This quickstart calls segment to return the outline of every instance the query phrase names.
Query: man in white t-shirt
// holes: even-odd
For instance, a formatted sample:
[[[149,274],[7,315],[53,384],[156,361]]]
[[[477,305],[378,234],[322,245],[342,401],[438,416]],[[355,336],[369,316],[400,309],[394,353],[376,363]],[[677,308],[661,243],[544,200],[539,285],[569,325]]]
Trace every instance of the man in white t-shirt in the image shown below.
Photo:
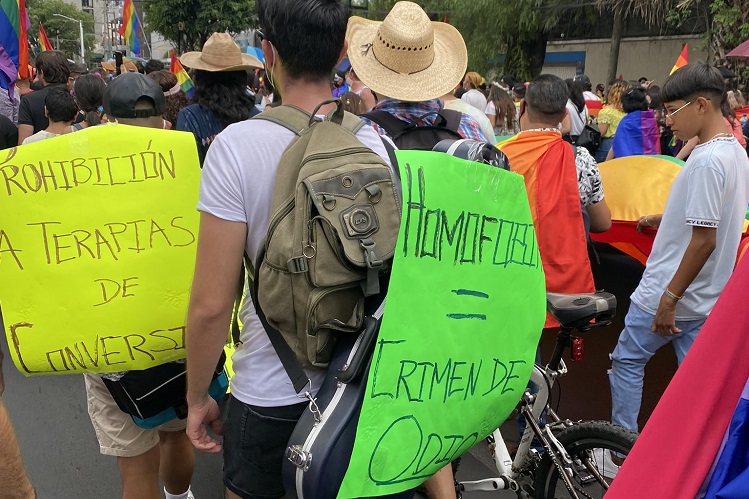
[[[188,435],[199,450],[224,453],[224,481],[230,498],[281,498],[285,493],[280,472],[287,443],[297,421],[307,406],[297,395],[250,301],[246,300],[239,314],[242,324],[241,342],[232,358],[234,371],[231,381],[231,397],[223,430],[223,443],[213,440],[207,431],[207,424],[220,434],[222,427],[217,403],[207,394],[213,371],[226,341],[244,252],[253,260],[269,227],[269,213],[280,157],[296,135],[282,126],[266,120],[248,120],[227,127],[213,142],[203,167],[198,209],[201,213],[197,260],[187,321],[186,344],[188,363]],[[346,52],[345,39],[348,13],[339,0],[258,0],[256,4],[264,38],[262,44],[268,77],[282,96],[284,105],[295,106],[311,114],[322,101],[332,99],[328,76]],[[379,135],[368,125],[356,134],[362,143],[376,152],[389,164],[387,152]],[[309,370],[312,389],[319,388],[324,374],[323,370]],[[326,114],[332,107],[327,105],[319,111]]]
[[[676,136],[685,140],[697,136],[700,142],[674,181],[663,214],[643,216],[638,223],[638,230],[647,227],[659,227],[658,232],[640,284],[631,297],[632,303],[625,319],[625,325],[612,356],[612,367],[609,373],[612,395],[612,421],[632,430],[637,430],[645,365],[656,351],[667,343],[672,342],[680,364],[688,351],[729,278],[733,269],[749,197],[749,161],[745,152],[725,126],[720,108],[727,94],[722,77],[716,69],[705,64],[698,63],[685,66],[668,78],[662,87],[661,94],[666,110],[666,120]]]

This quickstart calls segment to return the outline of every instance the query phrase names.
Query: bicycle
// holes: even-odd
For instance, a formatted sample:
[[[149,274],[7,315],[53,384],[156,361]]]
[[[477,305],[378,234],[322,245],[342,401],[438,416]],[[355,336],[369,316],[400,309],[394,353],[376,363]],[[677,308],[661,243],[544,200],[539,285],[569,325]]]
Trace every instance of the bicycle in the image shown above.
[[[637,433],[604,421],[589,421],[575,422],[561,419],[550,406],[550,393],[555,380],[568,372],[562,357],[566,349],[572,345],[574,329],[582,332],[610,324],[616,310],[616,297],[609,293],[600,292],[592,294],[571,295],[547,293],[547,309],[561,325],[550,361],[544,368],[535,363],[530,380],[539,390],[534,394],[527,388],[518,408],[527,423],[514,459],[510,455],[498,428],[486,440],[498,472],[498,477],[456,483],[456,491],[460,499],[462,492],[512,490],[522,499],[551,499],[555,498],[598,499],[605,493],[618,468],[613,462],[609,452],[617,452],[617,457],[626,456],[634,444]],[[544,453],[531,447],[534,436],[543,447]],[[542,415],[547,417],[546,425],[542,424]]]

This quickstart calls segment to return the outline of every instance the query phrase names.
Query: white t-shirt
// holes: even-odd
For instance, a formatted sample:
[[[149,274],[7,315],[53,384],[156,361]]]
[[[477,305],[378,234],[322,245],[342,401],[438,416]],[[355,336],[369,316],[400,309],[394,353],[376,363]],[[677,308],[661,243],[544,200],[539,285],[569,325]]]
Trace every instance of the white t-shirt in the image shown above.
[[[254,263],[260,244],[269,227],[270,209],[277,168],[282,154],[295,136],[291,131],[277,124],[263,120],[247,120],[230,126],[217,136],[209,149],[202,172],[198,210],[211,214],[224,220],[247,223],[248,231],[245,249]],[[241,344],[232,358],[235,375],[231,380],[231,393],[243,403],[264,407],[276,407],[296,404],[300,402],[283,367],[258,318],[250,299],[245,299],[240,313],[242,324]],[[369,126],[364,126],[357,135],[363,144],[373,150],[390,165],[388,156],[379,135]],[[314,392],[319,388],[325,373],[321,370],[308,370]]]
[[[581,134],[584,127],[587,122],[588,110],[586,105],[582,112],[578,112],[577,108],[572,101],[568,99],[566,106],[568,112],[570,117],[571,127],[570,135],[576,136]]]
[[[496,145],[496,137],[491,123],[484,112],[479,110],[463,101],[459,99],[448,99],[443,101],[444,108],[455,110],[473,117],[479,124],[486,135],[489,141],[492,145]]]
[[[596,101],[601,101],[600,97],[599,97],[594,93],[590,91],[583,91],[583,96],[585,100]]]
[[[673,183],[668,197],[659,229],[641,281],[631,298],[636,305],[651,314],[655,314],[661,297],[676,271],[690,241],[693,227],[717,227],[715,249],[696,278],[687,289],[682,300],[676,305],[676,320],[699,320],[708,315],[732,273],[749,199],[749,163],[746,152],[732,136],[715,139],[696,147]]]
[[[469,90],[461,96],[461,99],[468,104],[472,106],[481,112],[484,112],[487,104],[487,100],[483,93],[476,89]]]
[[[22,145],[24,145],[60,136],[60,134],[53,133],[42,130],[28,137],[22,141]]]

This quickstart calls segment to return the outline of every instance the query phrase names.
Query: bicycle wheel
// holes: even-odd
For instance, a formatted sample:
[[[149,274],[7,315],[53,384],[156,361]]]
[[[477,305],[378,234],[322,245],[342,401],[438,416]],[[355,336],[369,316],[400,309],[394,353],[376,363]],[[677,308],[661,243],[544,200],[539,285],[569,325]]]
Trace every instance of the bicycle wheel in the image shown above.
[[[613,451],[625,456],[629,453],[637,437],[636,433],[604,421],[590,421],[577,424],[560,432],[556,437],[566,450],[573,462],[573,472],[572,483],[579,498],[594,499],[602,498],[619,469],[612,461],[608,451]],[[536,499],[567,499],[572,497],[551,460],[546,454],[537,468],[534,487]]]

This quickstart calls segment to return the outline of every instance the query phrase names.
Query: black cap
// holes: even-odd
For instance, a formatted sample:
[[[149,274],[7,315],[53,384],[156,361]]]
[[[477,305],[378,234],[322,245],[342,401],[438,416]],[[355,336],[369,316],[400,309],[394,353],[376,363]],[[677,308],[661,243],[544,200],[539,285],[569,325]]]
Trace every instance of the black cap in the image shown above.
[[[574,76],[574,81],[575,81],[580,83],[584,90],[591,90],[592,85],[590,79],[587,75],[583,74],[582,74]]]
[[[107,85],[103,98],[103,107],[107,116],[115,118],[147,118],[153,116],[161,116],[164,112],[166,105],[162,89],[155,81],[139,73],[129,72],[121,75]],[[142,98],[149,98],[154,103],[154,109],[135,110],[135,103]]]

